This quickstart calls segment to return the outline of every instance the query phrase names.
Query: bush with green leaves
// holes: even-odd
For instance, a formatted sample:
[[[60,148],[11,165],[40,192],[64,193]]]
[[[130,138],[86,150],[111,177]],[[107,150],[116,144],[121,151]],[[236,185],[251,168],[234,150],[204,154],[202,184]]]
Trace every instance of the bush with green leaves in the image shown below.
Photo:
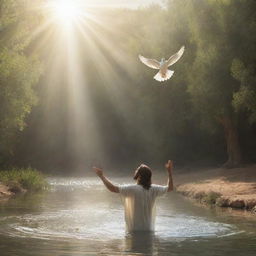
[[[16,184],[20,185],[23,189],[25,189],[29,191],[38,191],[46,189],[48,186],[48,184],[44,176],[40,172],[36,170],[31,168],[26,168],[28,169],[15,169],[3,171],[0,171],[0,182],[1,182],[6,185]]]

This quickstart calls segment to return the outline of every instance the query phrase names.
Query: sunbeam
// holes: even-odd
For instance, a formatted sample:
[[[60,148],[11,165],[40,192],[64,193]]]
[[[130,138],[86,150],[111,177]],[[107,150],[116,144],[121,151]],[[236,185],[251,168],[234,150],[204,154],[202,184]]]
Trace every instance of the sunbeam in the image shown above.
[[[53,1],[49,1],[48,6],[49,10],[54,21],[65,28],[66,28],[78,21],[80,19],[84,16],[85,12],[85,9],[81,1],[75,0],[51,0]]]
[[[47,63],[47,74],[45,79],[47,96],[44,101],[45,107],[45,119],[44,123],[49,124],[49,131],[57,127],[59,122],[63,122],[63,131],[66,150],[71,160],[77,168],[95,160],[109,161],[108,151],[113,152],[118,146],[120,138],[125,138],[129,130],[138,131],[133,126],[131,113],[134,113],[133,86],[136,81],[137,68],[135,58],[124,45],[124,41],[128,36],[126,29],[122,30],[123,21],[112,23],[126,11],[120,11],[118,17],[115,16],[116,11],[108,9],[88,6],[88,1],[71,0],[47,0],[47,4],[42,7],[44,23],[37,30],[34,37],[39,38],[33,47],[33,51],[41,51]],[[106,131],[113,130],[122,129],[114,141],[105,135]],[[119,149],[125,157],[126,148]],[[113,115],[114,123],[107,121]],[[57,105],[64,104],[61,109]],[[59,112],[54,111],[55,107]],[[101,102],[98,100],[102,97]]]

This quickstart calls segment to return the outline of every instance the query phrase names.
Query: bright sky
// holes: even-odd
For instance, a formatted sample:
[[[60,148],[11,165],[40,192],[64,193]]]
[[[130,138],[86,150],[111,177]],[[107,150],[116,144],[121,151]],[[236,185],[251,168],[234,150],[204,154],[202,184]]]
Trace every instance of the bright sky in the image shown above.
[[[86,1],[88,4],[104,6],[115,7],[124,7],[135,8],[140,6],[144,6],[153,3],[161,4],[164,1],[162,0],[86,0]]]
[[[54,18],[60,25],[65,25],[65,29],[71,24],[78,20],[83,16],[85,17],[85,11],[84,13],[85,8],[130,8],[135,9],[141,7],[145,7],[152,4],[157,4],[161,5],[167,0],[46,0],[46,8],[52,13]]]

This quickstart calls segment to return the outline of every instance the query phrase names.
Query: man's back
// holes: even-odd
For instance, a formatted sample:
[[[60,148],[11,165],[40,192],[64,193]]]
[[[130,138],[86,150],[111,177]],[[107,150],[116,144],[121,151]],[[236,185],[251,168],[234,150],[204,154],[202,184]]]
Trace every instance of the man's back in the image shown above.
[[[150,231],[154,231],[155,217],[155,202],[157,197],[163,195],[167,192],[168,188],[167,186],[163,186],[152,184],[149,189],[142,188],[143,186],[136,184],[132,185],[123,185],[119,186],[119,191],[122,197],[124,203],[125,213],[126,227],[127,231],[145,230]]]
[[[154,231],[155,217],[155,201],[157,197],[162,195],[173,190],[172,169],[173,165],[170,159],[165,166],[167,170],[168,176],[167,186],[155,185],[151,183],[152,171],[147,165],[141,164],[135,171],[133,179],[136,180],[137,184],[129,185],[114,185],[110,180],[105,177],[102,169],[94,167],[92,168],[95,172],[101,179],[104,184],[108,190],[114,193],[120,193],[122,197],[124,204],[125,210],[126,230],[130,232],[133,231]]]

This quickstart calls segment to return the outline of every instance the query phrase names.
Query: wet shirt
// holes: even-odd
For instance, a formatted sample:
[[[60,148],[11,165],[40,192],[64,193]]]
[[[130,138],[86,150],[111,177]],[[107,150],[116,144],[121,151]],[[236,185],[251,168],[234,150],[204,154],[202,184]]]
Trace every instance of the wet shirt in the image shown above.
[[[141,185],[134,184],[132,185],[119,185],[119,191],[124,202],[125,214],[126,230],[130,232],[133,231],[154,231],[156,211],[155,210],[155,204],[156,198],[165,194],[168,190],[168,186],[163,186],[152,184],[148,190],[143,188]]]

